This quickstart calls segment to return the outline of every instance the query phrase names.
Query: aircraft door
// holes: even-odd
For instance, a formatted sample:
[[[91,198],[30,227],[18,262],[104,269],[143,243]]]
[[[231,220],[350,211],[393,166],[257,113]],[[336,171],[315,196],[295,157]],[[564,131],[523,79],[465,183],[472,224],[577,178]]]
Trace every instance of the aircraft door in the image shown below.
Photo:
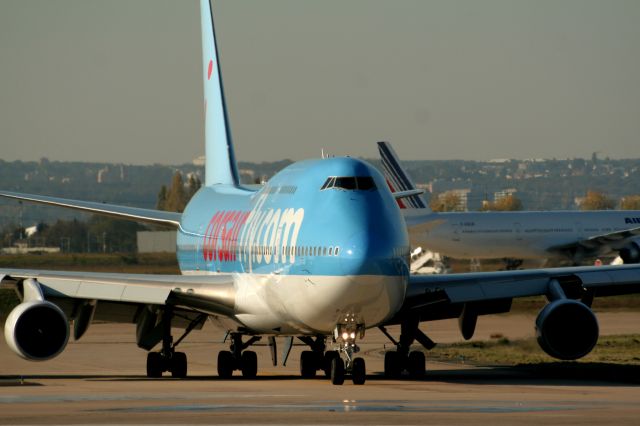
[[[515,237],[516,241],[521,241],[523,240],[522,231],[522,227],[520,223],[519,222],[515,222],[513,225],[515,234]]]

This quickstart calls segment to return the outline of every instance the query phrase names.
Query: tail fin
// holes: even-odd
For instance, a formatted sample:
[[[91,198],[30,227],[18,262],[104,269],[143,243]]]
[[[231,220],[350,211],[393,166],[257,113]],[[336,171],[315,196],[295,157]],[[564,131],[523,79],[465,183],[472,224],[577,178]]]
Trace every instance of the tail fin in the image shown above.
[[[200,0],[202,41],[203,63],[205,120],[205,185],[226,184],[239,185],[239,178],[232,141],[223,87],[219,58],[214,29],[212,9],[209,0]]]
[[[383,167],[384,175],[392,192],[403,192],[417,189],[407,172],[401,166],[398,157],[389,142],[378,142],[378,147]],[[413,195],[408,197],[396,200],[401,208],[409,208],[428,209],[427,205],[424,200],[420,195]]]

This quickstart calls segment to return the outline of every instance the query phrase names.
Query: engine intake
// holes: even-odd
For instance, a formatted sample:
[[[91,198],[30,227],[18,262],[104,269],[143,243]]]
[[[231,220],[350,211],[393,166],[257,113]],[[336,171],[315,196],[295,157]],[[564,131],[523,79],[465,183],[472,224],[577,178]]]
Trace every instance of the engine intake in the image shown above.
[[[551,302],[542,309],[536,320],[536,331],[538,344],[546,353],[555,358],[563,360],[574,360],[589,354],[598,341],[599,329],[597,320],[591,309],[582,303],[571,299],[564,299]]]
[[[640,247],[638,243],[634,241],[630,243],[626,246],[619,250],[619,257],[623,260],[624,264],[629,264],[640,263]]]
[[[59,307],[49,301],[29,301],[20,304],[10,312],[5,324],[5,338],[9,347],[17,354],[23,358],[34,361],[42,361],[50,359],[61,353],[66,347],[69,337],[69,324],[65,315]]]

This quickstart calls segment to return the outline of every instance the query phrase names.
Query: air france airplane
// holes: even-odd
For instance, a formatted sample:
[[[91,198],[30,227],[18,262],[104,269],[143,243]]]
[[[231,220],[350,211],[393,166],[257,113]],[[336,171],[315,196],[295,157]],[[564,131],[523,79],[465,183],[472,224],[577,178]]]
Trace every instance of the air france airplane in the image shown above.
[[[136,323],[136,344],[147,351],[147,376],[156,378],[169,371],[175,378],[187,376],[187,356],[175,349],[188,333],[201,327],[208,317],[228,331],[230,347],[218,353],[217,368],[220,377],[230,378],[236,370],[249,379],[257,376],[257,356],[249,347],[266,336],[276,364],[275,336],[285,337],[285,362],[295,337],[309,346],[300,356],[301,377],[310,378],[322,371],[337,385],[349,375],[355,385],[366,382],[365,360],[356,355],[367,330],[378,326],[397,348],[385,354],[384,373],[392,378],[407,373],[416,378],[425,374],[425,352],[410,349],[414,341],[429,349],[435,343],[418,328],[421,321],[458,317],[463,338],[472,337],[478,316],[509,311],[512,298],[546,294],[550,301],[535,321],[541,347],[552,356],[562,359],[578,359],[591,351],[598,338],[598,321],[589,306],[594,296],[630,293],[640,291],[640,266],[558,269],[421,277],[408,276],[409,241],[406,226],[394,196],[380,173],[366,162],[351,158],[330,158],[297,162],[282,170],[257,190],[240,185],[231,139],[209,0],[201,0],[206,150],[205,183],[182,214],[33,195],[2,192],[2,196],[172,227],[178,232],[178,259],[183,275],[145,275],[0,269],[0,285],[15,289],[22,302],[9,314],[5,326],[6,343],[18,355],[33,362],[51,359],[64,350],[71,335],[80,340],[94,320]],[[385,326],[399,323],[400,337],[390,335]],[[170,328],[184,328],[184,334],[174,341]]]
[[[378,146],[385,177],[392,190],[397,190],[404,194],[416,190],[416,194],[398,201],[408,226],[412,245],[423,247],[446,256],[462,259],[472,258],[477,259],[539,259],[568,260],[577,264],[588,258],[602,256],[619,255],[624,263],[640,263],[640,211],[622,210],[600,211],[532,211],[504,212],[432,212],[421,197],[409,175],[401,166],[397,155],[389,142],[379,142]]]

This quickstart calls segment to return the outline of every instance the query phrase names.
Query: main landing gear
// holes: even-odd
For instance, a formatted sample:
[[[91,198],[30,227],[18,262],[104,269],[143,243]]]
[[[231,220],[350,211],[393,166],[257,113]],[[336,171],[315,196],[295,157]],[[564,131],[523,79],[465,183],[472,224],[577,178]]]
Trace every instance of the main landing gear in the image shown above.
[[[162,348],[160,352],[149,352],[147,355],[147,376],[151,378],[157,378],[161,377],[163,373],[169,371],[174,378],[185,378],[187,375],[187,355],[183,352],[178,352],[175,350],[179,343],[194,329],[199,325],[206,320],[206,315],[202,315],[193,320],[186,329],[183,335],[174,343],[171,333],[171,323],[173,316],[173,311],[170,307],[166,307],[162,314]]]
[[[436,344],[418,328],[419,321],[413,317],[404,321],[401,325],[401,333],[399,341],[396,341],[387,331],[384,327],[379,327],[382,332],[396,345],[396,351],[390,351],[385,353],[384,366],[384,373],[387,378],[400,378],[403,372],[406,371],[411,379],[421,379],[425,376],[426,370],[425,354],[420,351],[410,351],[411,344],[416,340],[429,350],[433,348]]]
[[[262,338],[259,336],[251,336],[248,341],[242,342],[242,334],[238,333],[231,333],[231,343],[229,351],[220,351],[218,354],[217,368],[219,377],[224,378],[231,378],[235,370],[240,370],[244,378],[253,379],[257,376],[257,356],[255,352],[244,350]]]

